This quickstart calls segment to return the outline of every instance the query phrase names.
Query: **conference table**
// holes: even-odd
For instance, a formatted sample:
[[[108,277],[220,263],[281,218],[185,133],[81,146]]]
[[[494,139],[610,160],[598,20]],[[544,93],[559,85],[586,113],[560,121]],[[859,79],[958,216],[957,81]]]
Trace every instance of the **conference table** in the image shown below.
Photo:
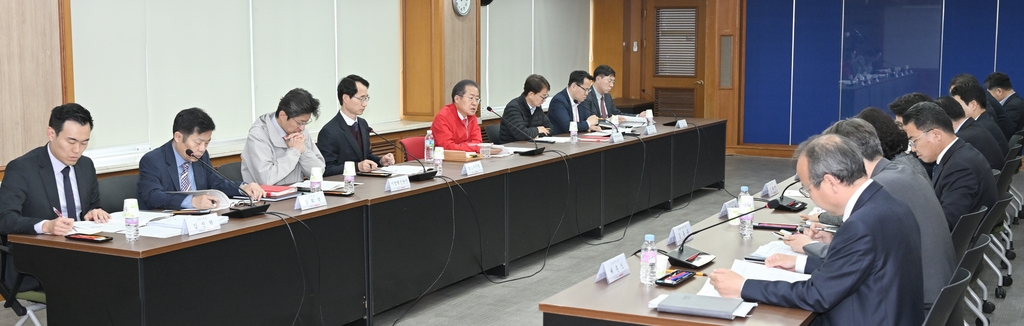
[[[639,282],[639,258],[635,255],[627,257],[631,274],[610,284],[605,281],[595,282],[592,275],[569,288],[541,302],[538,306],[543,313],[544,325],[596,325],[600,326],[623,325],[809,325],[816,315],[812,312],[793,308],[785,308],[761,303],[753,310],[750,317],[730,320],[660,312],[648,306],[648,302],[663,294],[680,293],[697,293],[707,281],[707,277],[697,276],[676,287],[646,286]],[[730,268],[734,261],[752,253],[760,246],[777,239],[769,230],[755,230],[752,239],[743,240],[739,235],[739,227],[726,223],[694,235],[688,246],[716,255],[716,260],[697,270],[709,273],[718,268]],[[796,224],[802,221],[797,213],[762,210],[755,213],[754,222]],[[693,231],[721,222],[717,213],[694,226]],[[657,246],[664,250],[673,250],[678,247],[668,245],[662,240]],[[811,203],[809,199],[797,197],[801,201]],[[780,184],[790,184],[791,178]]]
[[[47,294],[47,318],[51,324],[144,325],[184,325],[225,324],[265,325],[298,324],[371,324],[374,315],[433,291],[480,273],[508,275],[519,258],[578,235],[602,236],[604,226],[650,207],[669,204],[675,199],[703,187],[722,187],[724,175],[726,121],[713,119],[688,119],[689,128],[680,129],[660,125],[670,118],[657,118],[656,134],[630,137],[619,143],[542,144],[548,151],[538,157],[513,156],[480,160],[484,173],[461,175],[462,163],[449,160],[444,165],[441,178],[412,183],[411,189],[392,192],[385,191],[386,178],[357,177],[356,195],[341,197],[328,196],[324,207],[300,211],[293,209],[294,199],[273,203],[269,209],[294,218],[266,215],[231,220],[219,230],[192,236],[176,236],[165,239],[144,237],[135,242],[126,242],[121,234],[108,243],[77,242],[46,235],[9,235],[17,270],[38,277]],[[508,146],[533,147],[533,143],[517,142]]]

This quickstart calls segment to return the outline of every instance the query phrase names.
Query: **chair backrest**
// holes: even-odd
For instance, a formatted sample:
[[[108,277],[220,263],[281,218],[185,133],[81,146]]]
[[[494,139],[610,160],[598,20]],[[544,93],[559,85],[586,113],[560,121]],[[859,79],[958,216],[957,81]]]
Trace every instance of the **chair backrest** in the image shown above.
[[[1008,145],[1011,147],[1015,146],[1013,145],[1018,145],[1023,138],[1024,140],[1024,136],[1023,136],[1019,134],[1014,134],[1008,141]]]
[[[1005,219],[1006,209],[1013,197],[1008,192],[1003,192],[1003,198],[999,200],[993,205],[993,209],[989,210],[986,215],[982,220],[973,237],[976,240],[981,234],[989,234],[993,228]]]
[[[976,231],[987,210],[987,207],[983,207],[978,211],[966,214],[961,217],[951,233],[954,250],[956,259],[960,261],[969,247],[976,233]]]
[[[950,283],[941,290],[934,304],[927,314],[923,325],[928,326],[940,326],[945,325],[951,313],[958,302],[964,297],[964,293],[968,285],[972,274],[966,269],[961,268],[956,270]]]
[[[1005,162],[1004,166],[999,175],[996,179],[997,193],[1004,193],[1008,192],[1011,183],[1014,175],[1015,175],[1014,171],[1018,169],[1020,165],[1021,161],[1021,157],[1016,157],[1012,159]],[[1020,148],[1020,145],[1016,146]]]
[[[492,125],[485,126],[485,131],[487,135],[490,142],[496,144],[501,144],[500,137],[500,124],[494,124]]]
[[[992,237],[987,234],[982,234],[975,242],[971,248],[967,250],[963,257],[959,260],[958,268],[962,268],[973,273],[978,271],[979,267],[981,267],[981,261],[985,251],[991,241]]]
[[[138,175],[136,174],[118,176],[108,177],[98,180],[98,187],[100,195],[100,207],[108,212],[117,212],[123,210],[124,199],[137,197],[137,190]]]
[[[1012,145],[1007,153],[1007,154],[1004,159],[1004,161],[1009,161],[1014,158],[1015,158],[1020,155],[1020,153],[1022,145],[1018,144],[1016,145]]]
[[[407,154],[406,161],[414,161],[413,157],[414,158],[419,159],[423,159],[424,151],[424,136],[417,136],[413,137],[409,137],[401,139],[400,142],[406,153]]]
[[[230,180],[238,182],[242,182],[243,180],[241,169],[241,162],[234,162],[221,165],[217,167],[217,171],[223,175]]]

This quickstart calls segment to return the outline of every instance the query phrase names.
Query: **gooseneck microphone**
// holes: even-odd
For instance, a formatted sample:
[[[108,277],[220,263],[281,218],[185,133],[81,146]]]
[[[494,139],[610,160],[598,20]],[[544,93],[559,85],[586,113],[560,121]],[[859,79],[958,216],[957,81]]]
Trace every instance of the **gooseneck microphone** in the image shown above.
[[[522,151],[517,153],[522,156],[532,156],[541,155],[544,151],[546,147],[538,147],[536,140],[531,140],[535,146],[535,150]],[[517,126],[512,125],[514,128],[519,131],[528,138],[532,138],[523,130]],[[500,118],[502,117],[496,113],[489,105],[486,110],[497,116]]]
[[[249,203],[247,204],[242,203],[229,207],[229,212],[221,214],[230,218],[244,218],[263,214],[269,209],[270,205],[269,203],[264,203],[260,205],[256,204],[248,193],[239,189],[241,193],[249,199]],[[186,149],[186,155],[195,159],[209,169],[222,178],[229,181],[231,180],[218,171],[211,165],[199,157],[194,155],[194,151],[190,149]]]
[[[785,192],[792,186],[800,182],[799,178],[797,176],[794,182],[788,185],[783,191],[778,200],[774,200],[778,203],[777,207],[769,207],[778,210],[783,211],[798,212],[804,210],[807,206],[806,202],[802,202],[791,198],[785,197]]]
[[[420,164],[423,169],[423,172],[415,174],[409,175],[408,177],[410,181],[421,181],[430,180],[435,177],[437,172],[436,169],[432,169],[428,170],[423,162],[419,159],[414,156],[408,154],[403,147],[398,146],[393,143],[377,133],[371,128],[369,128],[368,132],[372,133],[382,139],[389,144],[393,146],[403,152],[407,156],[405,157],[410,157]]]
[[[666,254],[669,258],[670,265],[697,268],[711,261],[709,260],[700,264],[696,263],[700,255],[708,255],[704,252],[684,245],[688,239],[694,235],[736,219],[746,215],[754,213],[763,209],[778,206],[778,200],[772,200],[767,205],[722,221],[718,223],[711,225],[690,233],[680,241],[677,250],[669,251]]]

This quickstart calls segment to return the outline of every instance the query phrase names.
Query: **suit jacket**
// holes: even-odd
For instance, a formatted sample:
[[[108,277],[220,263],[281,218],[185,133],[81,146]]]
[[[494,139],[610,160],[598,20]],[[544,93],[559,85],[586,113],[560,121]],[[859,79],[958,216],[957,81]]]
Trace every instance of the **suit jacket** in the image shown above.
[[[1007,120],[1009,120],[1008,125],[1012,125],[1012,130],[1004,130],[1004,134],[1008,140],[1016,132],[1024,129],[1024,99],[1021,98],[1019,94],[1015,93],[1008,97],[1002,107],[1005,111]]]
[[[324,176],[338,175],[344,173],[344,162],[351,161],[356,163],[366,160],[371,160],[379,166],[381,158],[375,155],[371,150],[370,143],[369,127],[365,119],[357,117],[357,121],[362,142],[358,144],[352,134],[351,127],[346,122],[341,112],[340,112],[320,130],[316,145],[322,155],[326,166]]]
[[[529,106],[523,95],[513,99],[505,106],[500,125],[500,133],[499,142],[500,144],[518,141],[526,141],[534,139],[538,136],[538,131],[536,127],[543,126],[551,130],[553,127],[544,111],[539,107],[535,109],[532,115],[531,115]]]
[[[987,110],[976,119],[974,124],[982,126],[993,138],[1000,149],[1004,158],[1009,151],[1008,140],[1004,135],[1002,131],[995,121],[992,115]]]
[[[300,182],[306,177],[310,176],[312,167],[325,168],[324,159],[306,130],[301,131],[305,137],[305,151],[301,153],[297,150],[289,148],[286,142],[273,122],[277,116],[274,112],[263,115],[256,120],[251,127],[241,155],[241,173],[244,181],[270,185],[288,185]]]
[[[140,209],[182,209],[181,203],[189,195],[183,194],[173,194],[168,192],[180,191],[179,175],[175,158],[176,153],[171,141],[145,154],[139,162],[139,178],[137,186],[137,193]],[[206,165],[210,164],[209,153],[205,151],[201,158],[206,164],[195,162],[192,166],[195,183],[192,188],[196,190],[216,189],[222,191],[229,197],[242,195],[239,189],[241,183],[231,181],[222,177]]]
[[[984,128],[971,118],[967,118],[956,133],[956,136],[970,144],[982,154],[988,163],[988,166],[992,169],[1001,170],[1004,164],[1005,154],[1000,149],[996,142],[988,132]]]
[[[942,206],[949,230],[952,230],[962,215],[977,211],[983,206],[991,208],[998,199],[994,178],[988,164],[983,155],[970,144],[961,139],[957,139],[946,152],[940,162],[933,168],[932,184],[934,191]]]
[[[942,206],[933,193],[925,191],[930,187],[929,181],[911,172],[909,168],[892,163],[883,157],[877,164],[871,175],[873,180],[895,197],[905,203],[911,208],[920,230],[921,238],[921,257],[923,277],[924,300],[925,306],[931,306],[944,286],[948,284],[957,265],[950,233],[944,220],[937,217],[943,215]],[[819,242],[803,247],[808,254],[808,259],[804,271],[810,274],[824,262],[828,245]]]
[[[987,110],[981,115],[988,115],[992,118],[1003,133],[1005,139],[1009,139],[1016,131],[1014,130],[1017,123],[1007,115],[1002,105],[990,93],[986,91],[987,103],[988,101]]]
[[[791,283],[783,281],[746,280],[741,291],[743,299],[787,307],[795,307],[820,313],[813,323],[820,325],[860,324],[865,325],[920,325],[924,318],[921,260],[921,235],[912,211],[908,206],[891,195],[879,183],[871,182],[853,204],[851,216],[835,234],[828,257],[808,280]]]
[[[607,115],[601,115],[600,101],[597,99],[597,91],[592,91],[587,95],[587,99],[580,105],[585,105],[592,114],[596,115],[600,118],[607,118],[613,115],[620,115],[635,116],[635,114],[625,114],[615,106],[614,102],[610,94],[606,94],[603,96],[601,101],[604,101]]]
[[[547,114],[553,126],[552,131],[553,135],[569,133],[569,125],[573,120],[572,106],[571,103],[572,100],[568,94],[568,87],[562,91],[556,94],[551,100]],[[576,108],[578,112],[579,121],[576,123],[578,132],[584,132],[588,130],[589,126],[586,120],[592,114],[587,107],[585,103],[580,103]]]
[[[456,106],[452,103],[444,106],[435,118],[431,126],[431,130],[435,140],[435,147],[442,147],[447,150],[456,150],[470,152],[479,152],[479,145],[482,141],[482,136],[480,127],[476,115],[471,115],[467,117],[468,121],[465,126],[459,116]]]

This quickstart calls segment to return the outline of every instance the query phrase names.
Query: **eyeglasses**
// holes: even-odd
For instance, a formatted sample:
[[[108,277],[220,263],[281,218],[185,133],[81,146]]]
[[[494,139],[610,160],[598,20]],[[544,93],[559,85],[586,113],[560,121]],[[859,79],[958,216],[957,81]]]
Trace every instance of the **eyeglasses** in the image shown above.
[[[549,96],[549,94],[543,94],[543,95],[535,93],[538,96],[543,100],[543,99],[547,99]]]
[[[369,101],[370,100],[370,96],[369,95],[365,95],[361,97],[352,98],[358,100],[363,103],[365,103]]]
[[[300,126],[305,126],[311,123],[312,121],[313,120],[300,121],[292,119],[293,120]]]
[[[472,102],[480,103],[481,101],[481,97],[477,96],[464,96],[462,97],[467,98]]]
[[[584,90],[585,94],[589,94],[592,89],[592,87],[590,88],[586,88],[582,86],[582,84],[577,83],[576,85],[582,89]]]
[[[799,193],[805,197],[808,198],[810,198],[810,195],[807,189],[803,187],[802,186],[799,190]]]
[[[925,135],[933,129],[928,129],[930,130],[925,131],[920,135],[909,140],[908,142],[908,146],[911,148],[916,148],[916,145],[915,141],[919,139],[923,136]]]

